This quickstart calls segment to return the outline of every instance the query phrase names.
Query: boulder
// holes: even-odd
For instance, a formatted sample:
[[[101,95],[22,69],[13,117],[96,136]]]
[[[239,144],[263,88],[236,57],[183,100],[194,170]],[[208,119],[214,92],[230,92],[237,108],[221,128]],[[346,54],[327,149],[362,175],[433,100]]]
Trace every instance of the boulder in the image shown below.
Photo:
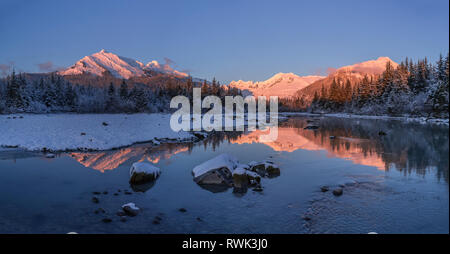
[[[129,203],[122,205],[122,208],[125,213],[129,216],[135,216],[140,212],[140,208],[139,208],[133,203]]]
[[[342,188],[338,188],[333,190],[333,195],[337,196],[341,196],[343,193],[343,189]]]
[[[278,166],[272,162],[270,161],[266,161],[264,162],[250,162],[249,165],[250,169],[249,170],[257,173],[262,176],[275,177],[280,175],[280,170]]]
[[[149,182],[157,179],[161,173],[161,170],[158,168],[149,163],[145,162],[135,162],[130,169],[130,178],[129,182],[132,184],[141,184]]]
[[[212,184],[213,185],[226,185],[231,186],[232,182],[232,173],[239,163],[236,158],[228,154],[222,154],[201,164],[195,167],[192,172],[194,180],[197,184],[206,185]]]
[[[234,170],[232,175],[233,181],[233,188],[234,186],[233,192],[236,193],[246,193],[249,185],[250,186],[255,185],[260,183],[261,179],[260,175],[254,172],[248,170],[248,165],[243,165],[245,166],[239,166]]]

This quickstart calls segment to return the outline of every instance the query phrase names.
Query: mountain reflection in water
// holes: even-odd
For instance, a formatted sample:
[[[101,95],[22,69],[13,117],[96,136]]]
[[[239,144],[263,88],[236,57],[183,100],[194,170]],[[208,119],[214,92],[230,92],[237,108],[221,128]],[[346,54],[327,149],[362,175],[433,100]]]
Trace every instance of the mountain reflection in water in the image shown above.
[[[260,135],[265,133],[259,130],[247,133],[227,132],[217,133],[199,143],[164,144],[155,147],[149,144],[143,144],[111,151],[95,152],[75,152],[69,154],[77,161],[87,167],[102,171],[115,169],[124,163],[131,160],[133,162],[146,160],[156,163],[163,159],[170,159],[173,155],[181,153],[190,153],[194,146],[203,145],[205,150],[209,149],[213,150],[223,142],[228,142],[234,144],[245,144],[262,143],[279,152],[293,152],[297,150],[326,151],[329,157],[335,157],[350,160],[356,164],[371,166],[381,170],[390,170],[394,169],[408,174],[414,172],[420,175],[433,171],[439,180],[443,178],[448,183],[449,160],[448,162],[449,142],[448,126],[428,125],[395,121],[333,118],[317,118],[291,117],[287,121],[281,122],[278,131],[278,139],[274,142],[260,142]],[[309,130],[303,129],[311,123],[320,127],[316,130]],[[384,132],[388,135],[379,135],[380,131]]]

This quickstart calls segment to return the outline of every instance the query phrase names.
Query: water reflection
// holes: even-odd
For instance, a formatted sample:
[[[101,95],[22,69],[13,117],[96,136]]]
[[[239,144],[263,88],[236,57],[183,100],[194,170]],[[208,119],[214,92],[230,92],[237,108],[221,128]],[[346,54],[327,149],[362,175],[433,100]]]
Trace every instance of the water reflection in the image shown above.
[[[448,126],[425,125],[395,121],[352,119],[326,118],[315,118],[317,119],[295,117],[281,123],[278,132],[278,139],[274,142],[260,142],[260,136],[265,132],[257,131],[246,133],[229,133],[219,132],[200,143],[164,144],[156,147],[146,144],[139,145],[112,151],[83,153],[78,151],[69,155],[85,166],[101,171],[112,170],[128,161],[133,162],[147,160],[156,163],[162,159],[169,159],[176,154],[183,153],[190,153],[193,147],[201,145],[206,149],[214,149],[224,142],[236,144],[244,144],[261,143],[270,147],[275,151],[284,152],[293,152],[297,150],[306,150],[315,151],[326,150],[329,157],[335,157],[350,160],[356,164],[371,166],[381,170],[397,170],[408,174],[412,172],[423,175],[431,171],[435,172],[438,179],[443,178],[448,184],[449,160],[448,162],[449,143]],[[316,130],[303,129],[312,122],[320,127]],[[378,135],[380,131],[387,132],[386,136]]]
[[[396,169],[406,174],[413,172],[423,175],[430,171],[436,171],[438,179],[444,178],[448,184],[449,163],[448,159],[449,145],[449,137],[448,126],[426,125],[396,121],[328,118],[317,118],[312,121],[320,127],[316,130],[308,130],[304,128],[311,123],[311,119],[301,118],[292,118],[282,123],[278,131],[278,139],[274,142],[264,144],[269,146],[276,151],[292,152],[299,149],[312,150],[326,150],[329,157],[336,157],[350,160],[357,164],[371,166],[384,170]],[[249,143],[260,143],[259,138],[260,133],[253,132],[241,136],[233,142],[238,144]],[[388,135],[379,135],[380,131],[386,132]]]
[[[168,160],[173,156],[180,153],[186,153],[190,154],[194,146],[204,146],[204,150],[209,149],[215,150],[221,143],[233,140],[241,134],[237,132],[221,132],[211,136],[211,137],[198,143],[164,143],[155,147],[151,144],[140,144],[125,148],[115,150],[94,152],[73,152],[68,155],[84,166],[103,172],[116,169],[121,165],[129,161],[131,162],[144,161],[146,160],[156,164],[163,159]]]

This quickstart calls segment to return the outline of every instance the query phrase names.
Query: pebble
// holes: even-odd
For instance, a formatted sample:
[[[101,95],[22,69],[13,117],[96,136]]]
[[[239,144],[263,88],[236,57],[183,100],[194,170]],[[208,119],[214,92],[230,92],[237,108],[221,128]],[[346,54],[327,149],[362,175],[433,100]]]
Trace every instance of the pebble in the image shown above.
[[[107,223],[113,222],[112,221],[112,219],[108,218],[104,218],[103,217],[102,222]]]
[[[93,197],[92,200],[93,203],[99,203],[99,199],[97,197]]]

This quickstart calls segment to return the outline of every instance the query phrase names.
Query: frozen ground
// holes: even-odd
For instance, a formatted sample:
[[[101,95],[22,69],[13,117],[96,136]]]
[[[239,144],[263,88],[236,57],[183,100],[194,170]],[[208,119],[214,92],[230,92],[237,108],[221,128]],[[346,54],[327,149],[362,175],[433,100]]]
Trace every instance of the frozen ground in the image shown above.
[[[46,149],[58,151],[63,150],[85,150],[89,149],[96,150],[105,150],[130,145],[134,143],[152,141],[159,144],[158,140],[164,139],[191,140],[193,135],[186,132],[174,132],[170,127],[170,115],[166,114],[134,114],[130,115],[124,114],[51,114],[47,115],[19,114],[14,115],[0,115],[0,147],[16,147],[31,150],[41,150]]]

